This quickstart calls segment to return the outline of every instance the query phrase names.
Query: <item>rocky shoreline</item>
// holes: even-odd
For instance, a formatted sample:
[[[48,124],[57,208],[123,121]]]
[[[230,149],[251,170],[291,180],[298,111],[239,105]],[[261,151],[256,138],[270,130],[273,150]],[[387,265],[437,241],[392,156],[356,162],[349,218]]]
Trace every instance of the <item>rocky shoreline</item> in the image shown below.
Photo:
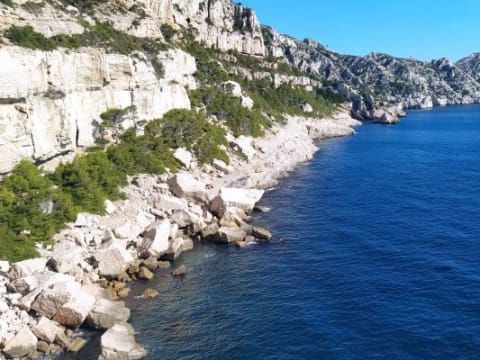
[[[230,144],[240,156],[233,156],[230,165],[216,159],[212,165],[198,167],[190,152],[178,148],[175,155],[184,166],[180,173],[157,176],[147,175],[136,175],[124,189],[126,199],[114,203],[106,201],[106,216],[82,213],[60,233],[55,236],[55,244],[47,248],[38,248],[40,257],[15,263],[0,262],[0,350],[6,358],[18,358],[33,359],[63,351],[78,352],[86,343],[85,339],[74,334],[81,326],[105,331],[100,340],[100,359],[140,359],[148,353],[134,340],[134,330],[128,322],[130,311],[120,299],[129,295],[128,282],[137,279],[150,280],[157,269],[168,269],[170,265],[182,252],[190,250],[199,241],[235,244],[240,247],[257,239],[267,241],[272,237],[269,230],[248,225],[249,215],[266,188],[274,186],[278,179],[293,169],[299,163],[311,159],[316,150],[315,140],[355,134],[352,127],[361,124],[350,117],[348,108],[344,108],[329,119],[313,119],[290,117],[285,124],[276,126],[268,131],[265,137],[258,139],[228,136]],[[188,276],[188,269],[180,265],[171,272],[172,276]],[[155,297],[159,293],[154,289],[147,289],[143,297]]]

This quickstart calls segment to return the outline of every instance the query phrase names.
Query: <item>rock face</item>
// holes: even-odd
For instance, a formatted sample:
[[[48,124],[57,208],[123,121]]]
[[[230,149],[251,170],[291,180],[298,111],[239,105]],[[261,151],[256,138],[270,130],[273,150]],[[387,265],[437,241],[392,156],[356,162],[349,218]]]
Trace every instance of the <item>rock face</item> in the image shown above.
[[[372,53],[364,57],[342,55],[328,49],[317,42],[309,39],[301,41],[286,35],[281,35],[269,27],[263,27],[266,38],[268,53],[275,56],[282,57],[291,64],[308,73],[322,76],[331,83],[330,87],[352,101],[352,114],[359,119],[373,119],[378,122],[387,123],[396,123],[403,114],[402,110],[407,109],[460,104],[468,104],[480,101],[480,55],[474,54],[455,63],[442,59],[425,62],[417,60],[397,58],[382,53]]]
[[[0,77],[2,85],[0,91],[0,173],[8,172],[22,157],[42,161],[80,148],[94,145],[100,114],[110,108],[123,108],[133,105],[137,106],[131,120],[159,118],[172,108],[190,108],[190,102],[185,87],[195,83],[191,76],[196,70],[195,62],[191,56],[179,50],[169,50],[170,57],[164,57],[165,68],[175,67],[176,76],[159,80],[151,63],[141,57],[136,59],[125,55],[107,54],[98,49],[90,48],[69,52],[58,50],[48,52],[31,50],[10,46],[3,46],[0,50]]]
[[[174,27],[184,27],[196,29],[196,37],[199,41],[203,41],[208,47],[215,47],[223,51],[232,50],[253,55],[264,56],[265,48],[260,24],[254,11],[239,4],[235,4],[230,0],[162,0],[158,1],[146,0],[121,0],[127,9],[136,3],[142,5],[147,16],[142,19],[138,18],[137,26],[132,27],[133,18],[126,22],[125,17],[120,18],[115,26],[120,29],[141,36],[155,37],[159,36],[159,28],[162,23],[167,23]]]

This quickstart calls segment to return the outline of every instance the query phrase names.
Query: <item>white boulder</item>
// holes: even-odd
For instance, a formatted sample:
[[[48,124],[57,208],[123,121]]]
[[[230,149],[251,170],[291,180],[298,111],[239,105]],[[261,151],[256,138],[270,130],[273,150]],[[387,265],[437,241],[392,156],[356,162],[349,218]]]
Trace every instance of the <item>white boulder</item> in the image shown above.
[[[125,306],[123,302],[119,301],[113,301],[103,298],[99,298],[95,304],[87,319],[88,324],[92,326],[97,329],[108,329],[112,327],[115,323],[125,322],[129,320],[130,314],[130,310]]]
[[[128,266],[128,262],[132,259],[127,259],[125,256],[125,252],[122,252],[119,248],[114,247],[105,251],[101,251],[97,252],[94,256],[98,264],[99,274],[107,278],[115,278],[124,273]]]
[[[193,157],[191,153],[187,150],[183,148],[177,148],[174,153],[174,156],[176,160],[177,160],[184,166],[188,169],[190,169]]]
[[[144,233],[144,237],[139,246],[139,251],[149,251],[152,256],[160,256],[168,250],[169,246],[169,238],[171,227],[169,220],[163,220],[155,223],[150,226]]]
[[[81,325],[85,320],[90,312],[93,308],[95,304],[96,300],[95,296],[91,295],[86,291],[82,289],[76,296],[62,306],[57,312],[54,317],[54,320],[63,325],[75,328]]]
[[[202,182],[196,179],[194,176],[187,172],[179,172],[169,179],[168,182],[171,192],[176,196],[181,198],[185,198],[189,200],[201,202],[207,202],[208,196],[206,189],[206,185]]]
[[[49,343],[53,343],[57,335],[64,333],[64,328],[58,323],[47,318],[42,316],[38,321],[37,325],[32,326],[32,330],[35,335],[41,340],[45,341]]]
[[[12,264],[9,272],[9,276],[12,280],[28,276],[41,271],[45,270],[46,262],[47,264],[47,259],[43,258],[35,258],[31,259],[25,260]]]
[[[28,327],[24,327],[16,334],[14,338],[7,343],[3,351],[8,357],[13,358],[19,358],[28,355],[36,350],[38,340]]]
[[[218,194],[211,202],[210,207],[212,211],[222,217],[228,207],[236,207],[242,209],[245,213],[249,214],[253,209],[256,203],[260,200],[263,195],[264,191],[255,189],[227,188],[221,188]]]
[[[99,360],[118,360],[122,359],[129,360],[133,360],[140,359],[146,356],[147,351],[136,342],[134,338],[134,331],[131,325],[127,323],[118,323],[113,326],[103,334],[100,341],[101,351],[99,358]]]
[[[187,200],[176,197],[163,194],[159,194],[155,197],[154,204],[155,208],[169,214],[176,210],[186,209],[188,206]]]

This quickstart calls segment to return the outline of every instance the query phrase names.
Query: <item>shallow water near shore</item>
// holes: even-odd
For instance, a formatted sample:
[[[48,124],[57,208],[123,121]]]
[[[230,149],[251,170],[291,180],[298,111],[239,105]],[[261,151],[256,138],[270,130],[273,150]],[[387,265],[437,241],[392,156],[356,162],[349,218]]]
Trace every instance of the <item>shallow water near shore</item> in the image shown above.
[[[323,141],[313,161],[301,166],[262,199],[261,205],[271,207],[271,211],[254,215],[254,223],[267,226],[274,234],[273,242],[255,244],[243,249],[205,244],[181,256],[175,265],[186,264],[189,273],[183,278],[172,278],[168,272],[159,272],[151,282],[137,282],[131,286],[133,294],[140,295],[147,286],[159,290],[161,295],[156,299],[131,298],[127,301],[132,310],[132,324],[137,332],[136,339],[151,352],[147,359],[342,359],[477,358],[480,351],[480,223],[480,106],[462,106],[410,112],[399,126],[366,125],[358,128],[357,136]]]

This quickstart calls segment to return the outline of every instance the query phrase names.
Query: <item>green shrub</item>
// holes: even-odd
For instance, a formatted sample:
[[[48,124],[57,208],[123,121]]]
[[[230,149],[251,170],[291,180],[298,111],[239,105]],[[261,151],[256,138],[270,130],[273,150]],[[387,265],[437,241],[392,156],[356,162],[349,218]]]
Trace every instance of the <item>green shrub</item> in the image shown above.
[[[8,6],[12,7],[13,5],[13,1],[11,0],[0,0],[0,3],[5,5]]]
[[[32,49],[37,49],[41,50],[48,51],[55,49],[56,45],[54,41],[50,38],[45,37],[43,34],[35,32],[31,26],[24,26],[20,27],[13,25],[5,32],[5,37],[13,43],[19,46]]]
[[[162,63],[160,62],[155,58],[154,57],[151,61],[152,66],[154,69],[157,79],[159,79],[163,78],[164,74],[164,68]]]
[[[35,242],[44,242],[52,237],[66,222],[74,219],[75,213],[71,199],[63,193],[61,189],[55,188],[54,183],[41,171],[29,161],[21,161],[10,175],[4,178],[0,191],[0,230],[2,234],[0,241],[0,256],[11,260],[15,260],[36,255],[34,248]]]
[[[164,38],[167,42],[171,42],[173,39],[176,33],[176,30],[170,25],[165,23],[160,26],[160,30]]]
[[[41,13],[43,8],[45,7],[45,3],[44,2],[40,2],[28,1],[27,2],[22,4],[21,6],[27,11],[33,14],[37,15]]]

